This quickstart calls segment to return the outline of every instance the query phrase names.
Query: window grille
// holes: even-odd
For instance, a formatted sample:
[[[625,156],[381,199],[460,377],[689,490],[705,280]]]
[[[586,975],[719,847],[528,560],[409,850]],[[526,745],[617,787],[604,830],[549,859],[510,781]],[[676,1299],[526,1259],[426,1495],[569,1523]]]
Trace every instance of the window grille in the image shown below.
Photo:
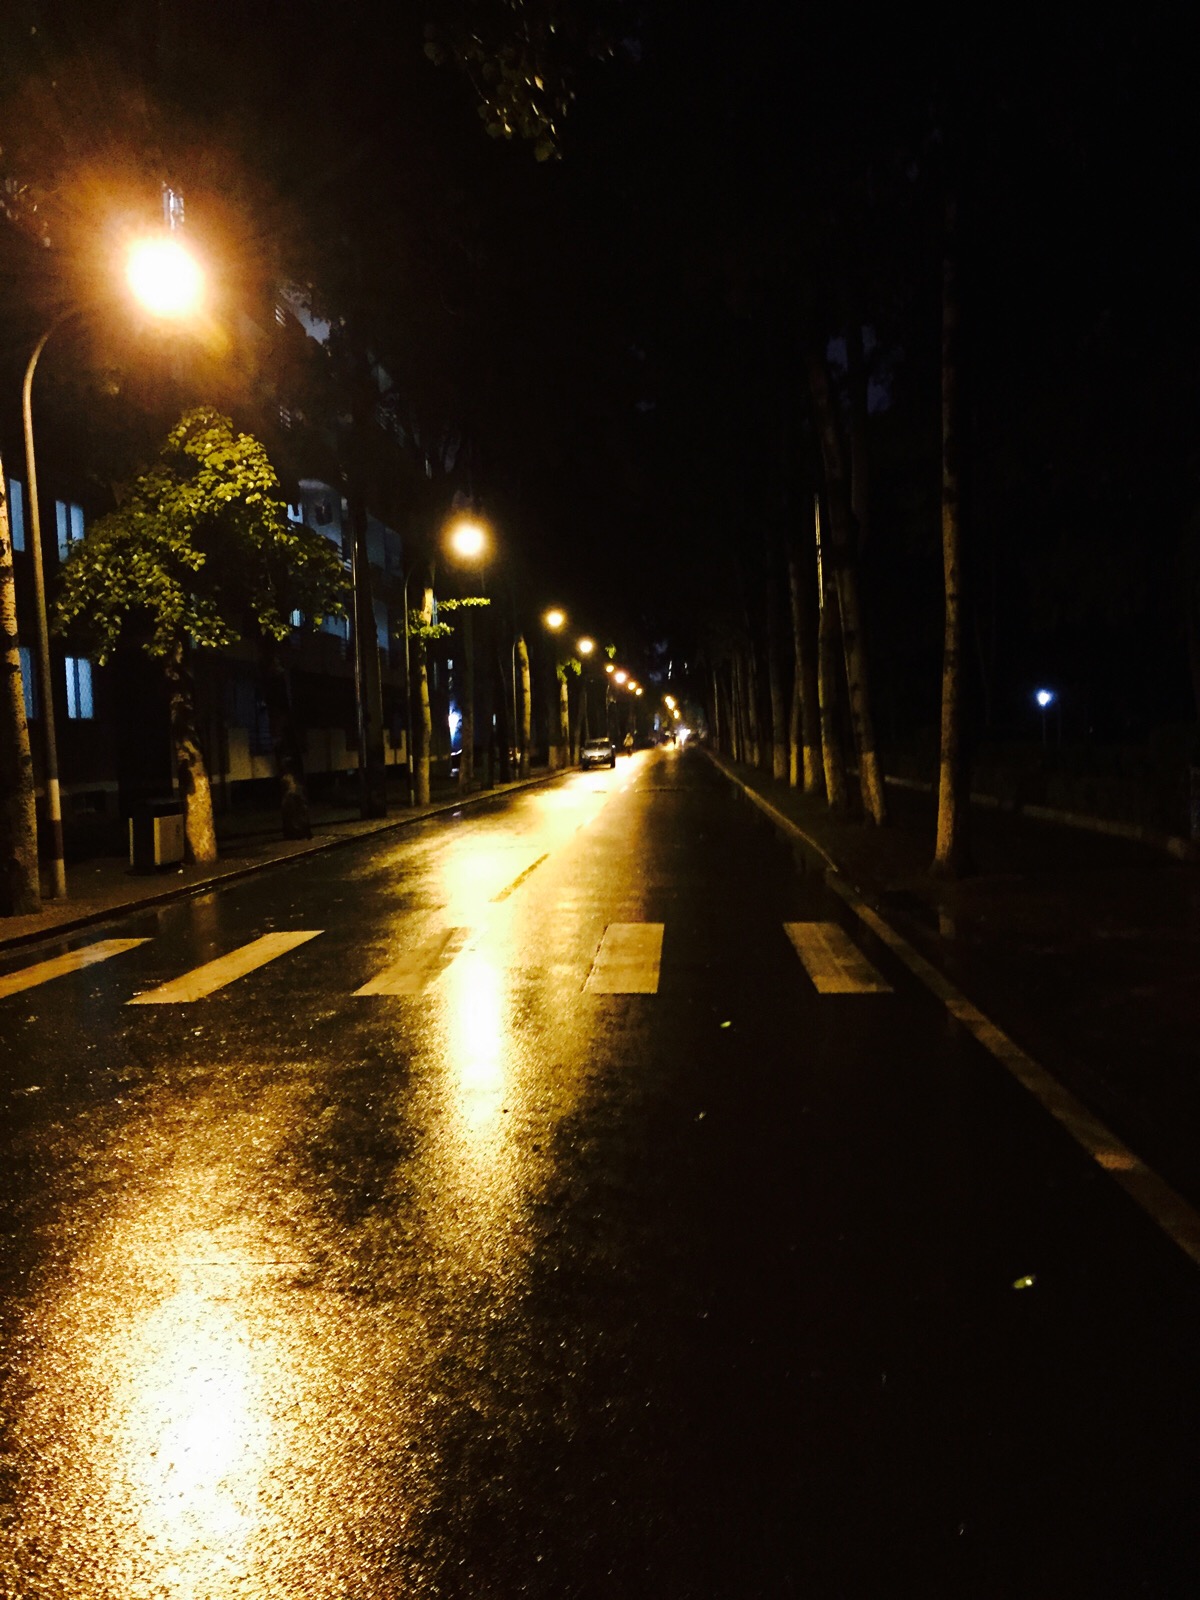
[[[7,484],[9,516],[12,546],[15,551],[23,551],[25,547],[25,535],[23,486],[20,480],[8,479]]]
[[[31,651],[28,647],[18,646],[23,690],[25,716],[28,723],[38,717],[37,685]]]
[[[82,506],[73,502],[56,501],[56,522],[59,560],[66,561],[71,544],[82,540],[85,532],[84,516]]]
[[[79,720],[91,720],[94,716],[92,673],[92,663],[85,658],[67,657],[65,663],[66,674],[68,718]]]

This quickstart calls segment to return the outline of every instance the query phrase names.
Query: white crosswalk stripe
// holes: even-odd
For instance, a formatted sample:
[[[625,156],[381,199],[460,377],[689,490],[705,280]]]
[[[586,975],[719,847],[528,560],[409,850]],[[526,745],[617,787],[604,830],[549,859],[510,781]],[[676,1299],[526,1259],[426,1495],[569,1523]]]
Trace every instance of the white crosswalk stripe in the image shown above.
[[[447,967],[468,941],[471,931],[467,928],[451,928],[429,938],[403,954],[354,992],[355,996],[412,996],[420,993]]]
[[[0,999],[16,994],[51,980],[104,961],[147,942],[146,938],[126,938],[99,941],[68,953],[0,976]]]
[[[134,1005],[188,1003],[201,999],[318,936],[323,930],[269,933],[156,988],[135,996],[127,1004]]]
[[[604,995],[644,993],[653,994],[658,991],[664,928],[663,923],[611,923],[606,928],[584,986],[585,992]]]
[[[822,994],[889,993],[891,987],[853,944],[840,926],[832,922],[788,922],[783,926],[816,990]]]

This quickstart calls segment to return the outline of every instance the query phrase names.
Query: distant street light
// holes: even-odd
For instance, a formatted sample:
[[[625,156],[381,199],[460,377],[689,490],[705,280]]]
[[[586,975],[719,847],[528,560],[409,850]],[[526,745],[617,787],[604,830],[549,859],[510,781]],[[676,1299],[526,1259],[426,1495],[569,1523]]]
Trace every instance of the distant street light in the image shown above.
[[[543,613],[543,622],[546,628],[553,632],[559,632],[563,627],[567,619],[565,614],[560,608],[552,608]]]
[[[614,672],[614,680],[619,685],[625,685],[628,675],[624,670],[619,669]]]
[[[1047,744],[1047,711],[1057,700],[1056,691],[1048,688],[1040,688],[1035,691],[1034,698],[1041,712],[1042,734],[1043,747]],[[1061,722],[1060,724],[1060,738],[1061,736]]]
[[[586,636],[579,639],[576,647],[580,655],[586,658],[594,652],[595,648],[595,641]]]
[[[49,848],[50,898],[61,899],[67,894],[49,640],[32,409],[32,386],[38,362],[51,336],[80,309],[74,307],[55,318],[35,346],[23,377],[22,400],[28,500],[33,562],[37,656],[42,689],[39,706],[42,723],[44,771]],[[136,241],[130,248],[126,264],[126,280],[138,303],[154,314],[170,320],[182,320],[196,313],[203,299],[204,271],[176,238],[167,232]]]

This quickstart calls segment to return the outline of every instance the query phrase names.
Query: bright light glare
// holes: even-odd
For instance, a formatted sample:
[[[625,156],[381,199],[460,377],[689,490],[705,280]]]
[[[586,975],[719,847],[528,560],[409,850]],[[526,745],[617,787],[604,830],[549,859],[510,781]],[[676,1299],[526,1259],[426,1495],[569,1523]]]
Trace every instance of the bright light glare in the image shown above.
[[[675,720],[679,721],[681,713],[677,707],[672,707],[672,714]]]
[[[613,664],[610,662],[605,664],[605,672],[608,674],[613,674],[616,670]]]
[[[636,681],[630,678],[627,685],[631,692],[637,693],[641,692]]]
[[[623,670],[618,670],[614,673],[615,681],[619,684],[624,684],[627,680],[627,673]]]
[[[467,519],[456,523],[449,536],[449,543],[454,552],[462,559],[471,560],[477,558],[483,553],[486,543],[486,532],[478,522]]]
[[[644,691],[640,686],[635,689],[635,693],[638,697],[642,696]]]
[[[545,612],[543,619],[545,626],[552,631],[558,631],[565,625],[566,615],[560,608],[552,608]]]
[[[586,657],[594,651],[595,647],[595,641],[588,637],[582,637],[577,642],[577,649],[579,654]]]
[[[1035,698],[1040,708],[1044,709],[1054,702],[1056,697],[1054,691],[1044,688],[1036,691]]]
[[[670,695],[666,695],[664,698],[666,706],[673,711],[676,709],[676,700]]]
[[[201,266],[174,237],[140,239],[130,249],[126,270],[127,281],[133,294],[141,305],[155,315],[173,319],[194,315],[199,309],[204,296],[205,278]]]

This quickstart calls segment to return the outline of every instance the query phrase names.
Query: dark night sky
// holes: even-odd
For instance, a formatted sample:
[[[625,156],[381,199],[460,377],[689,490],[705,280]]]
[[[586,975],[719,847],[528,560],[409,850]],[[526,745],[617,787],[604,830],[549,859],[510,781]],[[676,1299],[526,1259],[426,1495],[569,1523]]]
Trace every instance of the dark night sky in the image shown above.
[[[185,107],[193,153],[207,143],[228,154],[188,190],[195,228],[204,228],[204,198],[225,184],[227,237],[241,217],[263,273],[276,257],[310,258],[337,293],[358,295],[385,361],[427,416],[461,416],[475,441],[472,483],[496,517],[531,604],[558,597],[616,637],[670,637],[690,651],[745,601],[754,615],[767,545],[803,522],[813,478],[798,356],[806,339],[835,336],[855,316],[878,337],[891,405],[872,419],[873,519],[862,561],[873,635],[898,724],[926,719],[934,701],[939,643],[938,466],[939,178],[952,128],[970,150],[968,283],[975,427],[976,589],[999,685],[1018,698],[1031,674],[1054,672],[1090,691],[1096,717],[1118,726],[1190,715],[1177,576],[1196,510],[1196,155],[1183,28],[1145,7],[1099,8],[1083,21],[1017,10],[961,19],[950,34],[932,11],[751,3],[719,18],[703,8],[652,3],[622,7],[614,60],[580,62],[561,161],[537,165],[526,145],[487,140],[464,75],[424,60],[422,27],[438,5],[185,3],[164,12],[181,47],[167,68],[131,43],[132,5],[97,9],[62,0],[53,13],[93,66],[49,117],[108,117],[113,144],[138,126],[112,82]]]

